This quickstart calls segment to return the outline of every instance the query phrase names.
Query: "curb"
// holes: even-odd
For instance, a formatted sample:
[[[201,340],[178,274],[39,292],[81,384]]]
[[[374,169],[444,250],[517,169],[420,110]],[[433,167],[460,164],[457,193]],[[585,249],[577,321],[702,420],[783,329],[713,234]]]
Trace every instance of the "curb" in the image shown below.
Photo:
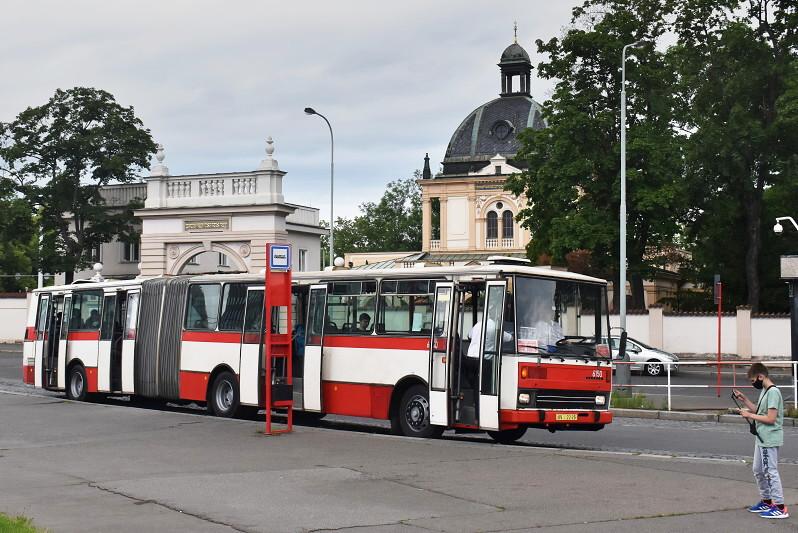
[[[621,418],[656,419],[661,420],[699,422],[708,422],[738,424],[746,424],[746,420],[737,415],[720,413],[649,410],[635,409],[611,409],[614,417]],[[784,417],[783,426],[788,427],[798,427],[796,423],[796,419]]]

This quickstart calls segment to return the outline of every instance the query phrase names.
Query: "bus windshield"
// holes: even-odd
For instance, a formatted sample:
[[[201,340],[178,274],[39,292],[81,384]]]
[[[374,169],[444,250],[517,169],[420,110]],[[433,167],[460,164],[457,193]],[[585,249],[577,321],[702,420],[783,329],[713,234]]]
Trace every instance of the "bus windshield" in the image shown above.
[[[516,312],[517,318],[518,353],[550,354],[560,356],[595,357],[597,340],[609,330],[606,306],[606,287],[600,285],[566,280],[538,279],[517,276],[515,284]]]

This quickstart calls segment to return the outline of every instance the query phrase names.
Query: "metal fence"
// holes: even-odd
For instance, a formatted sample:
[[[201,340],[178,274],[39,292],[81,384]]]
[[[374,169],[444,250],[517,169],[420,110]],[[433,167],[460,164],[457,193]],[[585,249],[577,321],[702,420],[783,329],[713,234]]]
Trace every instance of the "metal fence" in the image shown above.
[[[654,364],[664,366],[666,370],[666,383],[646,384],[639,383],[626,385],[619,385],[613,382],[613,388],[646,389],[666,389],[667,399],[667,411],[672,410],[672,389],[717,389],[719,397],[721,391],[750,386],[749,382],[744,380],[738,385],[736,367],[741,366],[747,367],[751,365],[753,361],[720,361],[690,361],[668,362],[645,362],[647,363],[613,361],[613,366],[626,365],[649,365]],[[672,366],[680,367],[689,366],[702,366],[711,368],[720,374],[724,367],[731,367],[732,385],[726,385],[718,383],[708,384],[672,384]],[[773,360],[775,361],[757,361],[766,365],[769,370],[780,368],[785,369],[791,369],[792,374],[790,378],[793,395],[792,401],[794,408],[798,410],[798,361]]]

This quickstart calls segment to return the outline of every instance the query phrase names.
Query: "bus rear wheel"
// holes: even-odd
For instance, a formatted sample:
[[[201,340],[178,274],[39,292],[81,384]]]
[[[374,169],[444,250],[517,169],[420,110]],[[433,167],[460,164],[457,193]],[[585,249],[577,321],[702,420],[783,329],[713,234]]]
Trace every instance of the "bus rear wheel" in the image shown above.
[[[495,431],[488,431],[488,435],[497,443],[504,444],[511,444],[523,437],[527,430],[527,427],[522,426],[514,429]]]
[[[418,384],[412,386],[405,391],[400,401],[398,409],[394,416],[398,419],[392,422],[392,426],[398,426],[402,434],[409,437],[430,438],[435,438],[440,436],[444,430],[443,426],[438,426],[430,424],[430,411],[427,387]]]
[[[239,409],[239,396],[238,381],[235,376],[230,372],[225,371],[219,374],[214,380],[208,394],[207,403],[207,408],[211,414],[219,417],[230,418],[235,416]]]
[[[81,364],[75,364],[70,369],[67,378],[66,394],[68,399],[78,401],[86,401],[88,397],[87,388],[87,381],[85,369]]]

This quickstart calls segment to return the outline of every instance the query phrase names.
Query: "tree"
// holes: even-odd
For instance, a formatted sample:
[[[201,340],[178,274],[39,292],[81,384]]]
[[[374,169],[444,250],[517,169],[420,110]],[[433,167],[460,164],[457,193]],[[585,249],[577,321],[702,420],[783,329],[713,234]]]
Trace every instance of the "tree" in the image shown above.
[[[128,241],[136,239],[132,211],[140,204],[134,203],[123,209],[108,209],[100,193],[101,187],[113,183],[126,183],[136,180],[140,171],[149,167],[149,159],[156,149],[150,133],[135,115],[132,107],[121,107],[110,93],[99,89],[78,87],[64,91],[59,88],[46,104],[24,110],[12,122],[0,124],[0,159],[5,160],[4,179],[12,179],[16,188],[38,212],[42,230],[42,262],[45,268],[53,272],[65,272],[69,282],[74,271],[91,263],[90,251],[115,237]]]
[[[349,252],[400,251],[417,251],[421,249],[422,233],[421,190],[415,179],[420,179],[420,172],[416,170],[414,178],[393,181],[388,184],[385,192],[379,202],[366,202],[359,206],[361,214],[351,219],[340,217],[336,219],[334,238],[335,255],[342,256]],[[322,236],[322,248],[328,247],[327,236]]]
[[[6,292],[19,291],[26,287],[34,287],[35,279],[31,275],[35,270],[37,255],[37,241],[36,228],[28,204],[15,193],[10,180],[0,180],[0,271],[3,275],[0,279],[0,290]]]
[[[518,157],[529,165],[526,171],[507,180],[507,189],[517,195],[524,195],[530,203],[518,214],[521,223],[532,231],[533,238],[527,250],[532,259],[547,255],[554,264],[565,264],[569,257],[590,269],[590,273],[614,279],[618,288],[619,270],[620,143],[619,98],[621,87],[620,59],[623,46],[643,38],[654,40],[668,30],[668,3],[655,0],[590,0],[573,10],[572,24],[563,37],[537,43],[538,51],[548,56],[538,67],[541,78],[558,80],[552,98],[543,105],[547,128],[539,131],[526,130],[519,136],[522,144]],[[674,104],[671,88],[676,76],[663,55],[648,44],[627,59],[627,142],[628,266],[633,308],[644,307],[643,280],[653,274],[668,259],[665,253],[676,240],[685,211],[686,191],[681,179],[682,139],[674,130]],[[590,260],[579,256],[589,250]],[[615,291],[616,303],[621,291]]]
[[[669,53],[679,73],[678,94],[681,102],[680,117],[682,127],[692,132],[686,144],[687,163],[686,170],[697,203],[689,227],[689,239],[696,243],[694,254],[696,271],[706,279],[712,271],[721,272],[736,301],[746,301],[756,311],[762,302],[762,269],[763,245],[762,225],[767,189],[785,187],[796,179],[796,157],[798,147],[798,13],[794,0],[680,0],[677,5],[675,26],[678,42]]]

